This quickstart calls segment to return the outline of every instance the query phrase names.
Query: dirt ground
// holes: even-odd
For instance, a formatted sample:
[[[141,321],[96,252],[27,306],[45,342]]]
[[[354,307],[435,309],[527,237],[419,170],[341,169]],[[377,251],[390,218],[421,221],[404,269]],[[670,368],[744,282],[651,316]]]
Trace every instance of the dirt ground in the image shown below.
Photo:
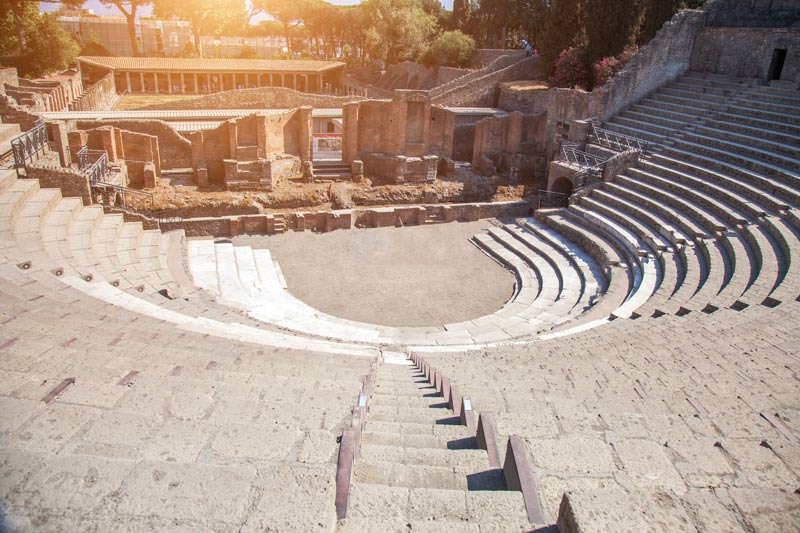
[[[179,101],[198,97],[196,95],[124,95],[119,99],[118,103],[114,106],[114,110],[131,110],[138,109],[145,106],[156,104],[161,104]]]
[[[353,320],[395,326],[438,326],[448,323],[476,318],[496,311],[513,295],[514,276],[480,251],[468,239],[490,225],[487,220],[477,222],[440,224],[397,228],[356,229],[319,234],[310,232],[293,233],[271,236],[242,236],[234,238],[234,244],[269,249],[281,268],[293,295],[319,310],[332,315]]]
[[[469,180],[456,180],[438,179],[430,184],[373,185],[368,178],[360,183],[340,182],[305,183],[300,180],[291,180],[271,192],[236,192],[226,191],[219,187],[200,189],[192,183],[188,174],[173,174],[160,179],[159,187],[153,190],[155,209],[159,211],[168,211],[175,216],[190,217],[217,216],[296,211],[316,211],[345,208],[433,203],[458,203],[520,200],[535,193],[538,187],[527,184],[509,184],[504,178],[475,176]]]

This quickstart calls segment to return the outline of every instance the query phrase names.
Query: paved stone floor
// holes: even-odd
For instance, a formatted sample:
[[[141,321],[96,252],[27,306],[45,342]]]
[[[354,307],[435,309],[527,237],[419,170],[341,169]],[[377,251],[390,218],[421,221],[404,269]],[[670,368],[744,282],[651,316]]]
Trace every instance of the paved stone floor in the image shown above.
[[[471,244],[468,239],[490,225],[486,220],[472,223],[442,224],[408,227],[399,232],[394,228],[382,228],[331,232],[326,234],[290,233],[273,236],[242,236],[234,239],[235,245],[249,245],[255,248],[269,248],[281,268],[293,295],[323,312],[352,320],[394,326],[435,326],[479,317],[496,311],[513,295],[514,276]]]

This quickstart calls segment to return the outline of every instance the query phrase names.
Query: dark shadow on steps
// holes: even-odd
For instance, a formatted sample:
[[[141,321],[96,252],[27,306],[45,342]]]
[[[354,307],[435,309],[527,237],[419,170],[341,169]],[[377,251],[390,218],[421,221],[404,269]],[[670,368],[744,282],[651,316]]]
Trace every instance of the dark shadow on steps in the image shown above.
[[[440,425],[460,425],[461,421],[460,417],[457,417],[453,416],[451,417],[443,418],[436,420],[435,424]]]
[[[447,449],[452,450],[477,449],[478,447],[477,439],[473,436],[459,439],[450,440],[447,444]]]
[[[439,392],[434,392],[430,393],[427,393],[422,396],[425,398],[443,397],[442,396]],[[419,390],[429,389],[433,389],[435,387],[428,387]]]
[[[431,408],[449,408],[449,404],[446,402],[442,402],[444,403],[438,403],[429,405],[428,407]]]
[[[468,490],[473,491],[506,491],[508,489],[502,469],[492,469],[467,475]]]

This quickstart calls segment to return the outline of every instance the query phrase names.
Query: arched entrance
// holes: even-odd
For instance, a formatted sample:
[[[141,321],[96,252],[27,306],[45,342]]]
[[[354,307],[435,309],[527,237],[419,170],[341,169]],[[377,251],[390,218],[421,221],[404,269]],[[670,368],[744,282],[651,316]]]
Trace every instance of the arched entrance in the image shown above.
[[[568,196],[572,194],[573,190],[573,185],[571,180],[567,177],[562,176],[556,179],[553,183],[551,187],[550,192],[554,192]]]

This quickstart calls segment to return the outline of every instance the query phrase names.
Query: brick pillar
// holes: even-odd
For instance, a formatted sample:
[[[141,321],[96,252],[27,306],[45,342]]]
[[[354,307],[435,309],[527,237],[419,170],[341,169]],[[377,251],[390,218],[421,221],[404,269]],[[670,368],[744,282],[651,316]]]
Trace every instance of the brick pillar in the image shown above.
[[[351,164],[354,160],[358,159],[358,133],[359,103],[349,103],[344,105],[343,110],[343,143],[342,158],[345,163]]]
[[[118,159],[115,139],[114,128],[110,128],[106,129],[98,129],[103,149],[106,151],[109,162],[114,162]]]
[[[312,107],[308,106],[303,106],[298,109],[299,125],[298,140],[300,148],[300,152],[299,156],[302,162],[309,161],[312,159],[312,134],[313,128]]]
[[[49,137],[52,144],[55,145],[56,152],[58,153],[61,166],[66,167],[70,166],[71,162],[71,156],[68,135],[66,129],[66,124],[63,122],[53,122],[48,123]]]

